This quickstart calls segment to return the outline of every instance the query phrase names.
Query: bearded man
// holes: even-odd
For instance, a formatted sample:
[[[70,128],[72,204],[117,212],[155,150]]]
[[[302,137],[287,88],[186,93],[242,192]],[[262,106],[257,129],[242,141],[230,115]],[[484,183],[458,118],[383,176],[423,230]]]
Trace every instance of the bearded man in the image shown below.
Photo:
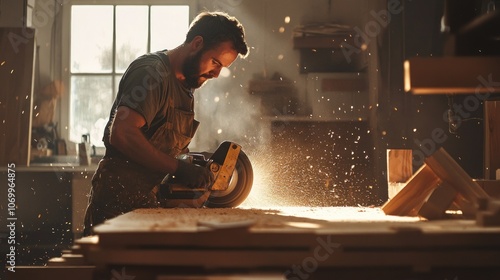
[[[84,236],[91,235],[93,227],[121,214],[140,208],[153,208],[160,207],[159,186],[163,178],[168,174],[175,176],[177,182],[186,186],[194,188],[208,187],[214,179],[207,168],[180,160],[176,157],[188,151],[188,146],[199,124],[194,118],[194,90],[204,84],[207,80],[218,77],[222,68],[230,66],[238,56],[244,58],[248,52],[243,26],[237,19],[221,12],[203,12],[194,19],[190,26],[184,43],[174,49],[160,51],[143,55],[131,63],[120,81],[117,96],[112,107],[109,120],[105,130],[103,139],[106,150],[92,179],[92,187],[85,216]]]

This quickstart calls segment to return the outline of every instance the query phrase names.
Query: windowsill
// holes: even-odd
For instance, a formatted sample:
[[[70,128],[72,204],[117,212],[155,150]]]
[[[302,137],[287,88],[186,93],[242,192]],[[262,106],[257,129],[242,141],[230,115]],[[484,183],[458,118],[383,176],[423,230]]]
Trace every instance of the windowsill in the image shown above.
[[[48,156],[46,157],[37,157],[32,160],[28,166],[24,165],[17,165],[15,168],[16,171],[45,172],[49,171],[54,172],[95,172],[98,163],[102,156],[95,156],[91,158],[91,165],[80,165],[78,156]]]
[[[31,164],[28,166],[16,166],[15,169],[16,172],[89,172],[93,173],[97,169],[97,165],[95,164],[83,166],[79,165],[65,164],[54,164],[48,163],[50,164]],[[8,169],[3,167],[0,171],[5,171]]]

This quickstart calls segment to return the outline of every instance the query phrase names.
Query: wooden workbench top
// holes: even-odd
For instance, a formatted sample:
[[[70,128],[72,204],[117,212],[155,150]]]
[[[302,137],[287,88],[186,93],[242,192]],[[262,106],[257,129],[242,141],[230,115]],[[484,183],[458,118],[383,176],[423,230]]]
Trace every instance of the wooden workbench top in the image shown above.
[[[96,228],[101,246],[120,246],[124,243],[128,246],[156,245],[167,246],[173,245],[200,246],[219,246],[242,247],[254,246],[267,247],[310,246],[318,236],[332,236],[345,247],[372,247],[411,246],[454,246],[458,244],[469,246],[500,245],[500,227],[478,227],[474,220],[453,220],[427,221],[414,217],[401,217],[385,215],[379,208],[347,207],[283,207],[271,209],[194,209],[186,208],[164,209],[139,209],[115,218]]]

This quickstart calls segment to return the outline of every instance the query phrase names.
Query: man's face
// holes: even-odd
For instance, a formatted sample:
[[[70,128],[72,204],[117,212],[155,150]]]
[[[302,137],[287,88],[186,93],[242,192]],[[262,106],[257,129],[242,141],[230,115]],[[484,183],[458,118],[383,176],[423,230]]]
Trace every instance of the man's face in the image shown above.
[[[184,62],[182,70],[185,80],[186,85],[191,88],[199,88],[209,79],[218,77],[223,67],[229,67],[235,60],[238,54],[233,48],[231,42],[224,42],[211,49],[201,49],[193,55],[188,57]]]

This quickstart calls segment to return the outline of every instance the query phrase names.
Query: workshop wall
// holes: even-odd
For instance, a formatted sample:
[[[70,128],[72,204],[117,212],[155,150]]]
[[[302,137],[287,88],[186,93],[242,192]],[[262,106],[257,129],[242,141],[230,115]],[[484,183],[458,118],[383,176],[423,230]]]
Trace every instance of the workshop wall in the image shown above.
[[[297,0],[256,1],[240,0],[198,0],[197,10],[220,10],[236,16],[246,27],[247,39],[251,47],[249,58],[243,61],[236,61],[228,78],[222,78],[207,84],[198,95],[197,115],[199,119],[203,122],[199,132],[193,143],[193,148],[210,149],[224,137],[258,144],[261,140],[266,138],[266,132],[260,131],[255,135],[254,125],[260,114],[259,102],[248,94],[248,81],[254,77],[271,77],[276,74],[286,79],[293,81],[298,91],[299,102],[303,105],[300,112],[306,114],[307,110],[305,76],[299,73],[299,52],[293,48],[292,40],[293,30],[298,25],[314,22],[336,22],[362,28],[372,17],[369,11],[379,11],[384,4],[383,0],[371,1],[366,0],[344,1],[322,0],[301,1]],[[62,75],[67,69],[62,63],[62,55],[65,47],[62,41],[63,9],[59,1],[53,0],[35,1],[33,13],[33,24],[36,30],[38,65],[35,84],[35,94],[55,80],[63,80]],[[67,135],[67,127],[62,127],[69,108],[63,108],[58,100],[56,111],[56,120],[59,124],[59,134],[63,136]],[[215,106],[212,101],[218,96],[228,99],[227,106],[220,102]],[[229,109],[230,118],[226,118],[227,114],[217,114],[217,118],[213,118],[215,110],[224,112],[224,109]],[[235,102],[242,103],[247,111],[242,111],[242,106],[236,106]],[[235,130],[234,118],[241,124]],[[232,111],[228,108],[220,107],[229,107],[238,112]],[[289,22],[284,21],[289,17]]]
[[[375,22],[374,13],[385,10],[386,0],[371,1],[367,0],[343,1],[321,0],[304,1],[300,0],[253,1],[245,0],[201,0],[196,2],[198,11],[207,10],[221,10],[237,17],[246,28],[247,40],[250,46],[250,55],[244,60],[238,60],[231,66],[229,75],[209,82],[196,93],[196,113],[201,125],[190,147],[192,151],[213,151],[222,140],[230,140],[240,143],[253,161],[260,157],[265,159],[274,133],[270,119],[262,110],[271,111],[273,116],[283,117],[308,117],[311,113],[311,104],[307,94],[306,75],[300,72],[300,51],[293,46],[294,29],[300,25],[317,22],[334,22],[365,30],[368,22]],[[57,3],[49,0],[37,2],[38,11],[44,11],[47,5],[53,9],[54,16],[38,26],[39,55],[41,59],[39,66],[39,83],[42,88],[53,79],[58,79],[66,69],[61,63],[60,55],[65,47],[61,40],[62,13],[60,8],[46,3]],[[288,111],[283,104],[269,100],[263,101],[251,93],[249,84],[252,79],[278,79],[290,82],[294,90],[293,110]],[[385,32],[382,28],[369,37],[364,55],[368,61],[367,75],[369,80],[369,91],[372,107],[376,108],[378,89],[377,85],[379,77],[377,56],[378,36]],[[347,127],[343,124],[339,125],[333,124],[322,124],[315,143],[334,144],[329,135],[330,127],[334,129]],[[378,137],[369,131],[376,130],[375,108],[373,110],[367,124],[362,124],[362,137]],[[58,105],[56,119],[60,124],[67,122],[64,117],[68,109]],[[323,165],[335,165],[338,161],[333,158],[337,154],[327,154]],[[367,151],[374,141],[368,139],[364,142],[361,153]],[[342,130],[336,132],[344,141],[350,137],[355,140],[357,135],[349,135],[344,138]],[[349,167],[353,165],[346,157],[342,164]],[[295,120],[292,118],[285,126],[290,129]],[[365,178],[366,183],[374,186],[377,182]],[[299,147],[290,147],[289,152],[293,154]],[[379,164],[371,160],[366,168],[371,169],[371,164]],[[60,126],[63,137],[67,128]],[[318,146],[311,149],[319,151],[325,148]],[[294,133],[306,133],[309,129],[305,129]],[[385,168],[380,164],[380,171]],[[309,159],[316,160],[316,156]]]
[[[299,64],[300,58],[299,50],[293,48],[293,32],[295,27],[308,23],[323,22],[334,22],[363,28],[366,21],[370,19],[369,11],[383,6],[383,1],[369,1],[365,0],[347,1],[316,0],[310,1],[293,0],[269,1],[261,0],[253,1],[204,0],[199,2],[199,9],[218,10],[225,11],[237,17],[246,27],[247,40],[250,46],[250,55],[244,60],[237,60],[232,67],[230,77],[213,80],[198,91],[197,117],[203,122],[193,142],[193,148],[200,150],[212,149],[223,140],[228,139],[242,143],[246,147],[258,147],[268,142],[270,136],[269,122],[262,115],[260,100],[250,94],[249,79],[271,79],[278,76],[284,80],[291,80],[297,91],[298,106],[295,110],[295,115],[308,115],[310,111],[306,90],[306,75],[300,73]],[[266,111],[272,111],[274,115],[285,116],[290,113],[283,108],[282,104],[276,103]],[[215,103],[214,100],[225,100]]]
[[[470,99],[470,95],[415,95],[404,92],[403,67],[403,62],[409,58],[418,56],[427,57],[436,57],[445,56],[444,47],[447,34],[441,31],[442,19],[444,12],[444,1],[416,1],[404,0],[404,9],[400,14],[393,17],[393,22],[385,36],[381,37],[381,71],[384,78],[379,95],[379,105],[378,125],[380,132],[385,132],[380,138],[379,147],[412,149],[414,157],[414,169],[420,168],[424,158],[440,147],[448,151],[461,166],[474,178],[483,178],[483,110],[482,105],[476,109],[467,113],[467,117],[460,116],[461,124],[455,129],[447,117],[449,112],[458,116],[459,112],[455,111],[454,106],[463,106],[465,99]],[[431,138],[435,130],[442,131],[445,141],[438,143]],[[417,20],[424,14],[430,15],[426,21]],[[384,153],[383,149],[379,149],[379,153]]]
[[[197,0],[197,10],[222,10],[234,15],[245,25],[251,54],[244,60],[238,60],[231,66],[229,75],[210,82],[197,92],[196,117],[203,123],[193,143],[192,150],[212,150],[223,140],[232,140],[241,144],[251,157],[259,153],[259,149],[271,143],[274,126],[262,112],[262,102],[249,92],[249,81],[253,79],[278,78],[291,82],[297,94],[295,115],[308,115],[310,111],[306,88],[306,75],[299,72],[300,52],[293,47],[293,31],[296,26],[312,22],[336,22],[363,29],[376,20],[373,15],[387,8],[387,0]],[[440,55],[442,50],[438,27],[441,14],[442,1],[400,1],[406,4],[405,11],[391,15],[392,26],[388,29],[382,28],[370,36],[366,51],[368,65],[366,72],[369,82],[370,103],[373,107],[368,122],[363,124],[363,133],[372,137],[363,143],[363,149],[375,149],[374,159],[369,162],[374,166],[365,166],[367,172],[372,170],[377,180],[373,182],[361,182],[364,186],[371,184],[379,188],[378,192],[371,193],[361,192],[364,196],[349,201],[350,204],[379,202],[383,201],[384,197],[385,155],[386,148],[409,148],[418,151],[420,147],[413,141],[427,139],[435,127],[448,130],[448,123],[443,121],[442,115],[448,108],[448,99],[444,96],[413,97],[403,91],[402,62],[413,55]],[[37,184],[25,192],[31,192],[26,198],[37,200],[37,204],[30,208],[27,199],[23,208],[27,218],[22,221],[35,231],[41,223],[44,229],[51,230],[54,224],[42,224],[46,221],[65,221],[64,231],[57,231],[60,245],[68,245],[71,235],[64,232],[79,233],[75,220],[81,220],[91,173],[70,184],[68,180],[60,180],[52,174],[30,174],[23,178],[24,185]],[[38,57],[34,91],[40,90],[56,80],[62,80],[62,73],[68,70],[62,65],[61,54],[66,47],[62,42],[63,13],[58,0],[39,0],[36,4],[33,14],[33,26],[36,30],[37,53]],[[465,122],[457,134],[451,134],[445,146],[474,178],[480,176],[482,140],[481,122],[472,120]],[[302,132],[296,140],[305,146],[311,143],[334,143],[346,144],[347,140],[357,141],[356,137],[339,140],[311,138],[307,136],[320,134],[337,126],[324,123],[315,127],[305,123],[298,124],[291,120],[280,125],[279,131],[291,139]],[[316,190],[311,190],[319,197],[305,202],[311,205],[333,205],[331,201],[321,200],[330,196],[323,196]],[[290,112],[277,105],[267,109],[282,117],[287,117]],[[56,121],[62,123],[65,116],[61,113],[69,110],[59,104],[57,108]],[[317,183],[318,178],[311,179],[306,173],[297,179],[307,182]],[[338,163],[336,158],[329,158],[323,161],[333,166]],[[280,160],[270,153],[267,160],[273,164]],[[432,14],[429,21],[422,23],[421,16]],[[45,217],[46,203],[51,203],[53,207]],[[303,157],[292,163],[302,168]],[[348,192],[340,194],[352,198],[357,193]],[[300,191],[303,184],[294,184],[295,191]],[[311,155],[319,157],[321,150],[315,150]],[[366,178],[368,173],[357,173],[358,177]],[[452,101],[461,104],[465,96]],[[482,111],[478,110],[473,117],[480,117]],[[45,192],[50,185],[54,193]],[[292,153],[296,151],[290,146],[287,152]],[[342,127],[354,128],[343,122]],[[79,210],[71,215],[66,211],[76,211],[78,206]],[[292,129],[303,126],[302,131]],[[66,128],[60,127],[62,136]],[[70,192],[76,185],[79,190]],[[336,201],[345,205],[345,200]]]
[[[306,75],[300,73],[300,52],[293,47],[293,31],[296,26],[312,22],[335,22],[352,26],[363,30],[376,20],[373,15],[386,9],[388,3],[402,4],[405,8],[399,13],[391,14],[391,26],[383,28],[370,37],[366,52],[368,59],[368,73],[371,111],[369,120],[375,153],[374,172],[379,176],[378,183],[382,185],[385,175],[385,149],[390,148],[409,148],[418,152],[422,149],[414,140],[424,141],[436,126],[448,132],[449,125],[442,117],[450,102],[460,104],[466,96],[450,99],[445,96],[412,96],[403,91],[402,64],[405,59],[415,55],[442,55],[442,38],[438,28],[443,11],[443,1],[412,1],[358,0],[353,1],[315,0],[308,1],[294,0],[255,1],[243,0],[198,0],[197,10],[222,10],[234,15],[245,25],[251,54],[244,60],[237,60],[230,68],[229,76],[212,81],[198,91],[196,109],[198,118],[202,124],[192,144],[192,150],[212,150],[222,141],[228,139],[241,143],[246,150],[257,150],[271,140],[271,124],[262,113],[262,102],[249,92],[249,80],[256,78],[270,78],[277,77],[290,81],[296,91],[295,114],[308,115],[311,110],[306,91]],[[65,68],[60,59],[64,46],[61,41],[62,9],[56,0],[37,1],[33,14],[33,25],[36,29],[38,50],[38,68],[35,79],[35,91],[48,85],[55,80],[60,80]],[[463,122],[460,130],[450,132],[445,147],[473,177],[481,177],[482,155],[482,112],[479,108],[469,120]],[[280,104],[266,108],[281,116],[287,116],[288,112]],[[58,103],[56,121],[64,123],[64,112],[68,111]],[[418,19],[425,10],[432,14],[427,21],[422,22]],[[60,135],[65,135],[66,127],[61,127]]]

